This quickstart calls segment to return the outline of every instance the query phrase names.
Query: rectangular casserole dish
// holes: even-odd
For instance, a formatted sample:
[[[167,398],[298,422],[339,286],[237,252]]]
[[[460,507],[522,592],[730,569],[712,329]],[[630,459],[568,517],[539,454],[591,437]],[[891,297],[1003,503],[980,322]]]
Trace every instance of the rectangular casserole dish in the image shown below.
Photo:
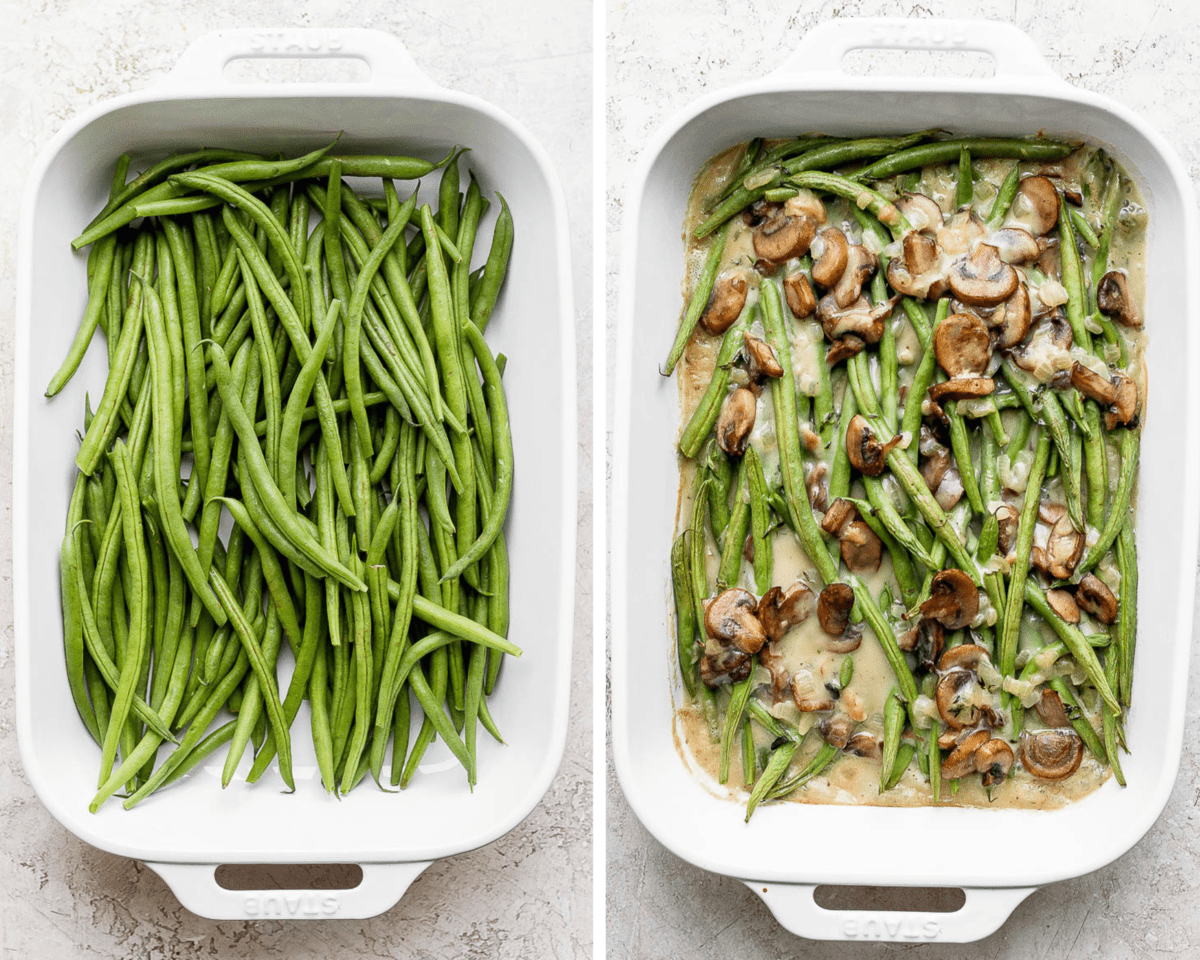
[[[15,378],[14,499],[14,574],[18,735],[24,766],[39,797],[60,823],[86,841],[109,852],[144,860],[166,879],[184,906],[218,920],[260,915],[368,917],[388,909],[430,861],[478,847],[504,834],[531,812],[548,788],[561,760],[567,725],[576,525],[575,368],[567,222],[560,186],[543,149],[510,118],[482,100],[440,88],[421,74],[398,40],[368,30],[242,30],[207,35],[187,50],[173,73],[154,87],[101,104],[68,124],[42,152],[29,178],[20,219]],[[85,252],[73,253],[68,243],[103,204],[117,154],[133,153],[133,169],[173,151],[216,145],[297,155],[334,140],[347,153],[405,153],[441,159],[455,143],[473,147],[466,161],[490,194],[499,189],[510,204],[517,231],[510,272],[488,334],[492,348],[509,356],[507,383],[517,473],[507,531],[511,568],[511,636],[525,655],[506,664],[491,709],[508,745],[480,737],[478,786],[470,793],[461,769],[440,741],[427,754],[420,773],[403,793],[383,792],[366,783],[344,800],[325,795],[316,772],[306,704],[294,723],[296,794],[286,796],[274,771],[256,786],[219,787],[220,756],[131,812],[113,801],[91,816],[98,754],[71,703],[64,669],[58,583],[58,549],[71,485],[85,390],[97,401],[107,370],[102,346],[92,350],[64,395],[48,402],[41,394],[73,337],[85,301]],[[354,861],[364,867],[364,881],[353,890],[262,894],[222,890],[213,878],[220,863],[317,863]],[[234,85],[222,73],[232,59],[270,57],[353,57],[370,67],[370,81],[344,84]],[[485,256],[494,211],[481,232]],[[281,687],[291,673],[281,654]],[[437,191],[432,177],[421,192]]]
[[[814,938],[970,941],[988,935],[1038,886],[1092,871],[1114,860],[1139,840],[1161,813],[1176,778],[1182,741],[1197,537],[1197,390],[1189,375],[1197,359],[1197,216],[1189,179],[1170,147],[1127,109],[1057,80],[1028,37],[1007,24],[968,21],[838,20],[811,30],[786,66],[770,77],[709,96],[674,117],[647,148],[627,206],[619,304],[613,490],[612,630],[613,751],[620,782],[634,811],[659,842],[696,866],[745,880],[790,931]],[[754,136],[791,136],[810,131],[844,137],[895,134],[939,126],[961,134],[1069,137],[1105,146],[1141,186],[1149,212],[1146,302],[1149,382],[1137,505],[1140,566],[1139,643],[1128,726],[1127,789],[1111,780],[1085,800],[1056,811],[827,806],[786,803],[761,807],[747,826],[741,804],[716,796],[693,776],[677,752],[672,718],[683,692],[674,662],[670,562],[679,480],[674,444],[680,429],[677,383],[658,374],[680,317],[684,211],[692,180],[706,158]],[[859,47],[982,51],[995,59],[995,76],[985,80],[846,76],[840,68],[844,54]],[[824,910],[815,904],[812,891],[821,883],[965,888],[965,905],[951,914]],[[955,836],[955,843],[922,845],[919,857],[905,837]],[[1022,850],[1056,850],[1054,857],[999,855],[1019,839]]]

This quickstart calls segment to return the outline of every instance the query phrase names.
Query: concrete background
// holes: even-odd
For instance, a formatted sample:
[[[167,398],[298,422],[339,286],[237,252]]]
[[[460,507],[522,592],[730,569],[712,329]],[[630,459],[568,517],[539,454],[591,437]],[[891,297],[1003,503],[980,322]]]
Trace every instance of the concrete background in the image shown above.
[[[592,928],[591,597],[591,308],[592,6],[584,0],[509,0],[487,4],[455,0],[430,5],[361,0],[352,5],[312,0],[244,2],[233,0],[106,0],[0,0],[0,146],[9,171],[0,181],[0,499],[0,958],[288,956],[290,960],[359,956],[440,958],[475,957],[590,957]],[[559,173],[571,212],[580,398],[579,467],[580,495],[572,713],[563,765],[542,804],[510,834],[480,850],[439,862],[419,878],[397,906],[372,921],[210,923],[183,909],[163,882],[141,864],[92,849],[59,827],[33,795],[20,764],[14,729],[10,518],[13,334],[17,214],[26,171],[39,150],[67,119],[93,104],[149,84],[169,70],[188,44],[206,31],[235,26],[369,26],[398,35],[430,78],[449,88],[479,95],[510,113],[547,147]]]
[[[702,95],[731,84],[764,76],[812,25],[835,16],[982,17],[1012,22],[1030,34],[1055,71],[1068,82],[1117,99],[1159,129],[1180,153],[1195,183],[1200,181],[1200,6],[1186,1],[1136,5],[1118,0],[1019,0],[778,2],[774,0],[695,0],[686,7],[663,0],[609,1],[607,9],[606,180],[607,356],[613,357],[615,303],[625,190],[642,145],[670,115]],[[1192,683],[1181,771],[1165,812],[1143,840],[1121,860],[1091,875],[1043,888],[1023,903],[999,931],[980,943],[965,945],[817,943],[788,934],[743,883],[695,869],[660,846],[642,827],[627,806],[609,761],[607,780],[608,957],[683,960],[724,955],[746,960],[819,957],[824,960],[897,955],[914,958],[1139,958],[1200,955],[1200,914],[1193,908],[1198,890],[1200,735],[1200,692]],[[931,63],[907,57],[901,64],[889,53],[888,62],[909,72],[929,72]]]

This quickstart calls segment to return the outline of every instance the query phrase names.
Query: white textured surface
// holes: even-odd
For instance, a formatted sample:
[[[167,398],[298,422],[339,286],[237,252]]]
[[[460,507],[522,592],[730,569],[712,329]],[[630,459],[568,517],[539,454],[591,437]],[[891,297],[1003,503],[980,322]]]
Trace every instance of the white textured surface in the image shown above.
[[[79,957],[286,956],[297,959],[347,956],[583,958],[591,953],[591,562],[590,305],[591,269],[591,7],[582,0],[509,0],[492,4],[445,0],[433,6],[362,0],[350,6],[317,0],[247,4],[224,0],[195,4],[180,0],[114,0],[110,2],[0,0],[0,146],[11,171],[0,183],[0,289],[10,292],[0,300],[0,581],[0,957]],[[182,908],[162,881],[140,864],[97,851],[74,838],[49,817],[24,778],[13,730],[11,552],[10,512],[15,228],[24,172],[40,148],[74,113],[115,95],[144,87],[168,71],[190,41],[210,30],[236,26],[356,26],[382,29],[403,39],[421,69],[444,87],[479,95],[510,113],[546,146],[559,173],[572,219],[580,420],[579,443],[580,517],[571,726],[560,772],[540,806],[509,835],[477,851],[437,863],[419,878],[397,906],[377,919],[303,924],[205,921]]]
[[[1200,84],[1199,12],[1194,5],[1163,3],[1156,6],[1077,0],[1026,2],[835,3],[695,0],[682,17],[679,4],[645,0],[607,5],[607,174],[606,235],[610,359],[624,193],[641,147],[669,116],[706,92],[769,73],[809,27],[832,16],[986,17],[1010,21],[1031,34],[1055,71],[1071,83],[1108,95],[1132,108],[1160,129],[1181,155],[1195,183],[1200,177],[1200,137],[1195,130]],[[788,934],[742,883],[696,869],[665,850],[642,827],[626,805],[610,763],[607,775],[608,956],[615,958],[697,958],[732,954],[741,958],[820,957],[828,960],[903,951],[909,957],[1047,958],[1193,956],[1200,951],[1200,920],[1193,908],[1200,877],[1196,869],[1200,752],[1196,747],[1200,694],[1192,687],[1181,773],[1165,812],[1141,843],[1115,863],[1089,876],[1047,887],[1028,898],[997,933],[973,946],[899,944],[881,947],[808,942]],[[996,849],[963,851],[970,857],[1054,856],[1056,851],[1020,851],[1018,838],[997,838]],[[889,54],[874,59],[910,72],[928,73],[933,63]],[[896,837],[915,851],[934,838]],[[855,69],[871,64],[871,57],[855,56]]]

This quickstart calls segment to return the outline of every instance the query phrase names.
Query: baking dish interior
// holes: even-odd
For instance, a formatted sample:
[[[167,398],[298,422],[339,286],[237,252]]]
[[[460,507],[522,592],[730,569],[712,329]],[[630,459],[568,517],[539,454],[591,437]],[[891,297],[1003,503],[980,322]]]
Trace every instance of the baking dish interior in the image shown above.
[[[1194,387],[1190,384],[1195,296],[1188,277],[1195,231],[1179,171],[1139,122],[1085,94],[1044,94],[1031,82],[1020,93],[987,91],[982,85],[934,91],[900,80],[888,89],[819,86],[750,91],[699,106],[664,135],[660,150],[647,160],[640,202],[635,198],[627,225],[620,361],[627,379],[629,417],[618,421],[617,485],[614,509],[614,752],[621,783],[637,815],[657,838],[681,857],[713,871],[755,880],[912,885],[1028,885],[1077,875],[1109,862],[1139,840],[1161,812],[1176,776],[1182,737],[1195,546]],[[1055,812],[776,804],[758,808],[750,825],[743,823],[743,802],[716,796],[688,771],[677,750],[671,716],[682,695],[673,653],[669,554],[677,505],[678,473],[674,442],[680,429],[676,380],[658,375],[681,311],[682,221],[692,179],[706,158],[754,136],[790,136],[809,131],[841,136],[902,133],[939,126],[960,134],[1065,136],[1105,145],[1141,187],[1150,216],[1146,303],[1149,383],[1137,510],[1140,575],[1138,651],[1127,732],[1130,755],[1121,758],[1129,787],[1110,782],[1079,803]]]
[[[485,105],[446,93],[446,97],[347,95],[246,96],[125,102],[82,122],[57,141],[27,199],[27,233],[23,236],[27,311],[22,311],[26,413],[17,435],[17,594],[26,614],[17,639],[26,668],[20,690],[21,747],[25,766],[41,799],[63,824],[96,847],[144,859],[187,861],[372,861],[428,859],[476,847],[504,833],[532,810],[552,781],[565,741],[574,579],[574,365],[566,221],[558,187],[543,156],[515,126]],[[86,251],[73,253],[68,243],[104,204],[117,154],[131,152],[134,172],[171,151],[224,146],[295,155],[329,143],[341,132],[341,153],[406,153],[440,160],[455,143],[473,148],[462,165],[478,174],[486,197],[502,191],[512,210],[516,237],[507,281],[487,333],[491,347],[508,357],[506,381],[517,473],[507,531],[511,570],[511,638],[525,654],[506,663],[489,706],[507,746],[481,732],[478,743],[478,786],[470,793],[462,769],[440,741],[434,742],[411,785],[402,793],[384,792],[367,781],[341,801],[326,795],[317,776],[306,703],[292,726],[297,792],[287,797],[275,768],[253,788],[237,781],[221,792],[222,750],[185,780],[127,812],[114,800],[90,816],[99,756],[71,704],[63,663],[58,558],[86,392],[97,403],[107,369],[103,345],[96,342],[69,388],[51,402],[41,395],[75,333],[86,297]],[[474,263],[485,260],[497,209],[495,202],[480,231]],[[436,174],[425,179],[420,193],[436,204]],[[292,660],[281,653],[281,689],[286,689]],[[402,199],[412,185],[396,183]]]

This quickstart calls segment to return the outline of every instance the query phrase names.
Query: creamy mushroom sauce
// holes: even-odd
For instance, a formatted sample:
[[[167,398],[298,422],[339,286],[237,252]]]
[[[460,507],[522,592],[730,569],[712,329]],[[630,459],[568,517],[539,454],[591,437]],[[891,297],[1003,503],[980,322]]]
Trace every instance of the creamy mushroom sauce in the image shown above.
[[[1087,749],[1078,771],[1056,784],[1036,779],[1023,770],[1018,759],[1005,781],[987,793],[976,774],[961,778],[956,794],[943,780],[940,806],[1047,809],[1064,806],[1093,792],[1112,775]],[[795,802],[885,806],[916,806],[932,804],[930,785],[913,759],[894,789],[879,793],[880,761],[841,752],[829,768],[787,797]],[[673,739],[684,763],[714,795],[744,803],[750,788],[744,785],[739,748],[734,746],[727,785],[718,783],[719,749],[696,702],[678,704],[673,719]],[[839,708],[860,722],[856,729],[883,738],[883,706],[895,683],[890,666],[869,627],[855,653],[853,679],[841,695]],[[735,171],[746,147],[742,143],[708,160],[694,181],[684,221],[685,271],[682,287],[684,310],[704,266],[712,237],[697,242],[693,234]],[[1119,228],[1111,241],[1108,268],[1126,272],[1131,299],[1141,310],[1144,303],[1146,212],[1136,184],[1126,175]],[[823,650],[826,640],[814,613],[779,642],[789,674],[801,668],[811,669],[818,687],[837,679],[844,656]],[[682,424],[686,424],[709,382],[721,340],[698,326],[677,369]],[[811,397],[817,393],[819,367],[829,346],[816,319],[796,320],[784,304],[783,309],[791,346],[797,392]],[[1092,223],[1104,189],[1089,167],[1095,148],[1084,147],[1059,162],[1021,162],[1022,175],[1051,174],[1080,189],[1091,177],[1083,211]],[[820,591],[821,581],[792,532],[782,525],[773,535],[774,583],[785,588],[800,579]],[[780,469],[770,389],[758,398],[756,421],[749,441],[760,455],[768,485],[780,487]],[[924,168],[914,191],[935,199],[946,216],[955,210],[956,164]],[[895,332],[901,388],[910,383],[923,349],[903,311],[897,308],[890,321]],[[985,215],[1013,161],[977,159],[974,163],[976,209]],[[723,252],[720,272],[739,265],[754,279],[753,231],[739,216]],[[1144,360],[1145,331],[1117,325],[1130,353],[1129,371],[1138,385],[1142,418],[1147,415]],[[1027,606],[1019,640],[1018,670],[1036,650],[1058,638]],[[828,226],[840,227],[852,244],[862,241],[862,230],[843,200],[824,196]],[[682,530],[691,514],[696,462],[682,459],[676,527]],[[771,711],[806,733],[824,713],[800,713],[789,695]],[[859,575],[875,596],[887,584],[899,595],[886,548],[878,573]],[[1021,490],[1031,462],[1019,457],[1016,464],[1001,463],[1001,478]],[[1100,700],[1091,686],[1083,688],[1081,703],[1095,730],[1100,731]],[[807,737],[789,769],[799,771],[824,743],[815,733]],[[721,552],[708,531],[705,551],[709,584],[714,583]],[[1121,577],[1108,557],[1093,572],[1116,591]],[[805,454],[806,471],[819,461],[832,465],[832,446]],[[1064,502],[1061,482],[1056,477],[1043,484],[1044,498]],[[751,724],[760,756],[770,747],[771,737],[757,724]],[[756,595],[750,563],[743,562],[738,584]],[[1021,224],[1028,215],[1016,203],[1001,227]],[[835,412],[840,410],[845,377],[834,373]],[[1033,708],[1026,711],[1025,730],[1044,727]],[[870,350],[870,367],[877,392],[880,383],[877,353]],[[1091,275],[1090,247],[1081,243],[1085,278]],[[1120,463],[1109,444],[1109,478],[1115,478]],[[771,684],[768,670],[756,664],[755,683]],[[758,289],[752,278],[745,309],[757,301]],[[1045,544],[1047,526],[1039,522],[1034,542]],[[750,327],[753,335],[765,339],[761,317]],[[896,195],[889,182],[875,185],[889,199]],[[866,498],[857,477],[850,494]],[[1046,365],[1054,366],[1053,348],[1046,346]],[[1014,414],[1001,414],[1009,430]],[[1096,621],[1089,632],[1108,629]],[[1089,527],[1089,547],[1098,533]],[[1083,675],[1076,666],[1075,682],[1082,683]],[[892,619],[904,608],[897,600]],[[763,152],[780,141],[766,141]],[[1060,665],[1075,666],[1068,657]]]

